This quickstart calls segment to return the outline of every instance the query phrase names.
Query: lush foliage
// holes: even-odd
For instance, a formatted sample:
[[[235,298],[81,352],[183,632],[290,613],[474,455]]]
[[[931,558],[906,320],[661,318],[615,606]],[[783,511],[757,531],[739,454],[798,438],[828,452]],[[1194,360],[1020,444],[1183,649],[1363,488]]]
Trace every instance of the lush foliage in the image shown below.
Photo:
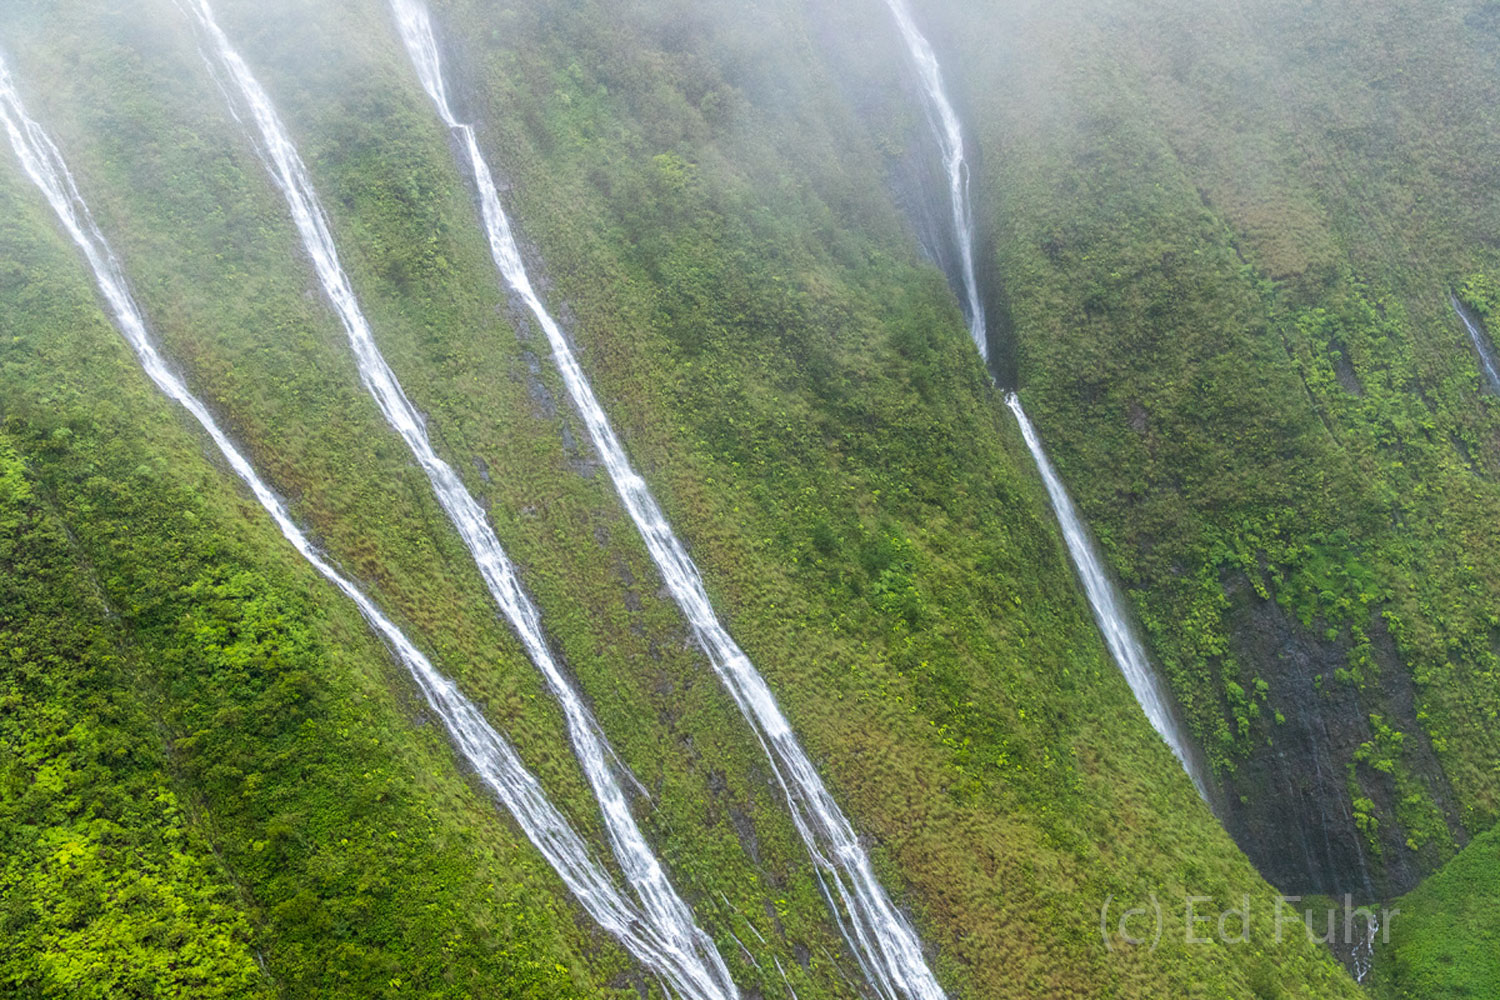
[[[1300,940],[1272,944],[1271,912],[1257,906],[1252,948],[1186,946],[1180,908],[1168,902],[1161,949],[1105,951],[1097,921],[1105,898],[1273,895],[1214,822],[1106,659],[1013,426],[979,366],[940,274],[918,256],[887,186],[888,155],[918,108],[872,123],[835,70],[812,55],[837,25],[853,13],[788,2],[434,4],[464,95],[555,304],[634,458],[689,543],[719,604],[873,850],[882,877],[919,926],[954,997],[1353,996],[1356,989],[1326,956]],[[189,869],[168,869],[176,895],[207,900],[186,928],[226,961],[260,958],[249,985],[289,996],[603,996],[645,981],[581,920],[524,840],[464,781],[439,732],[348,606],[316,581],[136,373],[88,296],[86,280],[19,177],[12,175],[0,348],[6,433],[76,548],[66,586],[97,579],[151,727],[122,723],[183,808],[140,818],[207,847]],[[640,814],[665,863],[747,989],[806,997],[853,997],[852,968],[757,745],[698,653],[585,442],[538,339],[499,288],[447,137],[410,74],[380,2],[224,2],[216,5],[301,142],[353,279],[386,353],[445,453],[482,499],[604,729],[649,793]],[[168,0],[132,7],[78,0],[61,12],[25,6],[6,25],[8,50],[118,250],[164,346],[322,542],[484,706],[581,828],[597,826],[557,716],[424,483],[356,380],[341,330],[317,298],[286,214]],[[1273,462],[1252,538],[1167,530],[1182,507],[1161,508],[1162,570],[1177,545],[1209,547],[1148,622],[1188,622],[1194,656],[1225,641],[1207,594],[1214,570],[1266,547],[1300,555],[1265,572],[1299,614],[1367,633],[1385,592],[1370,558],[1351,558],[1330,497],[1321,534],[1303,533],[1299,503],[1328,493],[1314,463],[1285,444],[1322,433],[1269,389],[1191,412],[1195,421],[1248,408],[1274,425],[1256,441],[1183,437],[1171,446],[1197,484],[1240,453]],[[1307,342],[1362,330],[1373,293],[1286,314]],[[1273,717],[1266,691],[1244,675],[1223,760]],[[1098,276],[1097,307],[1134,294],[1123,277]],[[1118,559],[1127,536],[1105,511],[1100,531]],[[1394,737],[1372,743],[1371,761],[1387,761]],[[1234,301],[1259,308],[1258,284]]]
[[[0,451],[0,636],[5,658],[0,750],[4,755],[0,789],[0,832],[5,836],[0,894],[4,901],[3,953],[4,987],[14,995],[45,997],[269,996],[268,986],[251,958],[249,926],[230,881],[185,815],[167,773],[165,754],[134,674],[138,668],[90,584],[98,585],[36,495],[20,459],[7,443]]]
[[[1381,946],[1373,992],[1378,996],[1432,1000],[1500,995],[1500,931],[1494,919],[1495,906],[1500,905],[1500,831],[1492,831],[1476,839],[1445,868],[1399,902],[1400,915],[1393,923],[1389,941]]]
[[[352,609],[330,599],[219,468],[203,460],[205,446],[149,387],[91,297],[82,271],[27,188],[7,177],[0,240],[9,269],[0,312],[0,413],[4,435],[0,481],[0,624],[5,653],[0,663],[0,832],[6,847],[0,878],[4,983],[24,996],[338,996],[599,995],[574,983],[583,972],[580,935],[546,903],[558,890],[551,877],[455,773],[446,743],[420,713]],[[587,963],[595,969],[619,967],[606,948]]]
[[[1429,872],[1500,816],[1500,617],[1500,417],[1449,298],[1456,291],[1481,313],[1492,305],[1495,141],[1493,21],[1465,4],[1257,3],[1229,18],[1216,6],[1145,0],[1007,12],[1002,5],[933,5],[934,18],[958,52],[984,159],[982,196],[996,241],[995,280],[1014,319],[1020,386],[1062,471],[1121,577],[1201,743],[1238,797],[1269,804],[1282,793],[1237,777],[1286,752],[1286,717],[1311,700],[1326,707],[1331,729],[1362,728],[1332,763],[1353,768],[1349,814],[1369,832],[1372,821]],[[1317,666],[1278,687],[1248,649],[1317,650]],[[1384,727],[1405,735],[1373,766],[1356,752]],[[1274,599],[1281,615],[1256,610]]]

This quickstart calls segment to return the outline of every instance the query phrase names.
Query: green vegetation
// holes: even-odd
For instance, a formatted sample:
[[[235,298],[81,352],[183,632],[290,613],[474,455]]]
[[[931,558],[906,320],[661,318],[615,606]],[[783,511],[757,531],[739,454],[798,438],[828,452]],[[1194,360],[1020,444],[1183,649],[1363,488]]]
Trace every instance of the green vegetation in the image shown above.
[[[249,926],[227,875],[218,866],[173,792],[161,743],[129,671],[98,597],[79,586],[90,582],[59,523],[39,504],[18,455],[7,445],[0,446],[0,588],[0,636],[6,659],[0,751],[5,753],[0,818],[5,844],[0,890],[4,900],[4,988],[13,995],[47,997],[270,996],[251,955]]]
[[[8,171],[0,188],[0,243],[7,266],[0,311],[0,585],[0,833],[6,848],[0,874],[0,978],[6,992],[29,997],[294,996],[597,996],[585,970],[619,970],[619,954],[579,932],[552,903],[561,888],[488,802],[464,786],[438,728],[423,724],[416,702],[353,610],[320,584],[222,470],[203,460],[207,447],[155,393],[93,301],[82,269],[25,183]]]
[[[837,64],[814,55],[831,27],[885,16],[782,0],[491,5],[454,0],[434,5],[464,95],[543,280],[635,461],[687,542],[732,630],[763,671],[957,997],[1358,996],[1332,959],[1298,937],[1276,944],[1269,908],[1255,907],[1250,948],[1185,945],[1181,897],[1275,898],[1208,813],[1106,658],[1014,426],[978,364],[943,278],[919,257],[887,186],[889,157],[923,120],[892,71],[904,57],[877,33],[847,33],[892,113],[872,119]],[[47,632],[78,667],[69,683],[23,691],[27,713],[5,718],[5,749],[51,739],[62,713],[108,689],[132,694],[99,723],[138,750],[90,769],[93,798],[130,800],[129,823],[162,887],[126,919],[141,950],[189,940],[215,971],[167,970],[283,996],[611,996],[654,987],[587,923],[509,822],[467,784],[415,693],[345,604],[316,580],[139,375],[91,301],[84,275],[15,171],[6,168],[0,245],[0,419],[42,522],[67,541],[55,574],[15,573],[26,601],[0,628]],[[1127,149],[1092,168],[1097,190],[1051,192],[1026,172],[1013,190],[1040,196],[1032,214],[996,211],[1029,400],[1221,766],[1275,736],[1286,692],[1229,653],[1221,572],[1242,571],[1312,630],[1333,629],[1349,648],[1328,685],[1371,684],[1384,627],[1426,672],[1423,728],[1384,708],[1364,769],[1427,788],[1404,748],[1431,732],[1477,829],[1495,813],[1493,766],[1469,713],[1491,711],[1482,658],[1445,659],[1452,635],[1478,642],[1487,590],[1477,544],[1486,486],[1466,467],[1443,465],[1450,424],[1486,463],[1488,417],[1471,378],[1443,390],[1474,407],[1430,430],[1407,390],[1409,312],[1375,282],[1295,299],[1230,252],[1227,230],[1195,201],[1166,215],[1205,255],[1133,227],[1154,177]],[[451,149],[375,1],[227,0],[215,5],[297,136],[380,344],[446,455],[481,498],[603,728],[650,794],[639,814],[670,872],[746,988],[783,996],[774,956],[801,998],[855,996],[848,958],[755,741],[712,676],[591,454],[537,336],[500,291]],[[164,347],[323,544],[486,709],[579,827],[599,840],[594,812],[553,708],[408,457],[357,382],[341,329],[320,301],[279,198],[221,100],[173,3],[77,0],[58,12],[30,5],[7,19],[5,42],[36,114],[51,127],[126,267]],[[66,892],[23,861],[0,909],[59,913],[0,963],[8,977],[62,961]],[[1101,903],[1156,893],[1167,906],[1161,948],[1106,951],[1098,931]],[[5,757],[5,843],[91,823],[91,806],[42,794],[14,821],[9,790],[38,784]],[[47,599],[89,607],[118,663],[64,629]],[[1141,433],[1114,423],[1155,366],[1162,373]],[[1057,166],[1034,133],[987,165]],[[110,843],[80,893],[122,878],[123,853]],[[194,901],[159,932],[145,908]],[[1367,395],[1342,400],[1345,355]],[[35,767],[90,750],[54,741]],[[24,684],[37,672],[6,663],[5,684]],[[170,988],[143,958],[142,983]],[[1068,373],[1089,373],[1081,404]]]
[[[1472,309],[1483,320],[1488,320],[1500,304],[1500,290],[1489,276],[1482,274],[1475,274],[1466,279],[1457,292],[1459,299]]]
[[[1495,269],[1493,175],[1496,50],[1468,4],[1258,3],[1231,17],[1213,5],[1124,0],[1011,11],[998,4],[929,5],[936,35],[951,46],[982,152],[981,198],[996,242],[995,279],[1015,324],[1020,387],[1059,467],[1123,583],[1201,743],[1237,795],[1272,809],[1277,792],[1244,777],[1246,761],[1275,761],[1297,728],[1277,723],[1312,698],[1370,734],[1337,751],[1349,765],[1359,744],[1379,737],[1373,715],[1406,737],[1360,779],[1381,785],[1381,795],[1348,792],[1396,843],[1434,843],[1417,864],[1428,872],[1453,853],[1449,825],[1477,834],[1500,819],[1500,617],[1500,416],[1448,299],[1455,289],[1479,312],[1490,307]],[[1316,649],[1306,676],[1285,676],[1258,699],[1246,694],[1267,670],[1247,649]],[[1285,627],[1255,609],[1272,598],[1286,614]]]
[[[1388,942],[1380,944],[1372,994],[1394,1000],[1446,1000],[1463,997],[1486,997],[1500,994],[1500,931],[1493,916],[1500,901],[1500,831],[1491,831],[1477,839],[1421,887],[1397,902],[1401,912],[1393,921]]]

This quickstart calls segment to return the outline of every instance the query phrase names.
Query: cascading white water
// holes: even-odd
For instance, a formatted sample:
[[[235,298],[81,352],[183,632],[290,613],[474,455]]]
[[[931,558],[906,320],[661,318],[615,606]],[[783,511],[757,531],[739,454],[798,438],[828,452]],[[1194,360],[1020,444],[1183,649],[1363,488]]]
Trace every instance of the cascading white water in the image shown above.
[[[1353,977],[1357,983],[1363,984],[1373,969],[1375,961],[1375,949],[1376,937],[1380,930],[1379,918],[1370,912],[1366,919],[1366,932],[1363,940],[1354,942],[1351,957]]]
[[[658,507],[644,480],[635,472],[561,330],[533,288],[472,127],[458,121],[451,108],[428,12],[421,0],[392,0],[396,21],[421,80],[445,121],[463,144],[479,193],[482,219],[498,269],[511,290],[522,299],[548,337],[554,361],[627,510],[645,540],[649,552],[715,670],[760,738],[787,798],[794,822],[816,865],[834,913],[873,987],[890,1000],[937,1000],[945,996],[924,959],[916,932],[895,908],[877,879],[864,848],[797,740],[763,678],[718,621],[698,571]],[[836,903],[826,884],[831,883],[838,896]]]
[[[540,618],[479,505],[453,470],[433,449],[424,423],[381,354],[338,257],[334,241],[305,166],[269,98],[216,21],[207,0],[179,0],[196,21],[206,48],[203,54],[236,116],[243,110],[254,125],[252,137],[277,187],[281,190],[316,273],[347,334],[362,381],[392,428],[399,434],[428,477],[437,498],[469,550],[494,601],[511,624],[562,709],[572,746],[599,804],[611,848],[668,953],[656,957],[650,965],[669,964],[678,974],[676,985],[691,997],[734,998],[739,994],[712,938],[697,925],[690,909],[673,888],[630,811],[628,801],[611,765],[618,759],[580,697],[558,665],[543,634]]]
[[[1109,578],[1071,500],[1042,447],[1041,442],[1015,393],[1009,393],[1005,399],[1017,418],[1026,443],[1036,463],[1063,532],[1065,541],[1108,647],[1149,721],[1176,755],[1204,799],[1209,800],[1209,788],[1174,711],[1168,692],[1147,658],[1146,651],[1134,632],[1115,586]]]
[[[1494,351],[1486,335],[1455,295],[1451,300],[1453,308],[1465,327],[1479,356],[1483,372],[1491,388],[1495,393],[1500,394],[1500,365],[1495,356]]]
[[[989,348],[986,322],[974,264],[973,214],[968,191],[969,175],[960,120],[946,95],[939,62],[929,42],[918,28],[902,0],[886,0],[916,66],[934,118],[933,123],[947,174],[954,228],[959,237],[960,263],[964,277],[963,286],[971,336],[982,358],[987,362]]]
[[[1180,762],[1205,801],[1212,802],[1210,778],[1178,720],[1169,695],[1153,667],[1124,609],[1124,604],[1074,506],[1045,453],[1016,393],[1009,393],[1006,401],[1015,415],[1042,478],[1063,531],[1066,545],[1109,650],[1146,716]],[[985,324],[974,263],[974,227],[967,186],[968,174],[960,125],[944,89],[940,67],[933,49],[916,25],[903,0],[886,0],[916,66],[935,119],[935,127],[950,181],[956,237],[961,251],[963,293],[970,305],[970,332],[983,357],[987,357]]]
[[[466,761],[505,807],[589,915],[642,963],[656,972],[684,996],[710,998],[727,995],[712,982],[697,955],[685,954],[676,933],[664,933],[652,924],[647,913],[623,895],[571,825],[548,800],[539,782],[525,767],[511,746],[490,726],[481,713],[354,584],[336,571],[294,522],[286,508],[186,385],[172,372],[151,341],[143,314],[130,294],[122,268],[97,227],[58,149],[40,126],[26,114],[5,63],[0,58],[0,119],[26,174],[42,192],[64,228],[83,253],[120,330],[148,377],[163,394],[187,410],[213,441],[220,453],[273,519],[283,535],[314,568],[348,598],[409,671]]]

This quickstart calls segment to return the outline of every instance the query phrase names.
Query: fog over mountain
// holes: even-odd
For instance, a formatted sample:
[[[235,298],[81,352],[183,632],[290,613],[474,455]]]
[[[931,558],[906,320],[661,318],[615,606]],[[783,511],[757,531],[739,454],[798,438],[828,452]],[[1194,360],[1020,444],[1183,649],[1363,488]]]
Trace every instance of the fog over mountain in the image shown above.
[[[1054,0],[1048,3],[940,0],[5,0],[0,3],[0,858],[0,996],[23,998],[680,998],[732,1000],[1246,997],[1500,997],[1500,5],[1486,0]]]

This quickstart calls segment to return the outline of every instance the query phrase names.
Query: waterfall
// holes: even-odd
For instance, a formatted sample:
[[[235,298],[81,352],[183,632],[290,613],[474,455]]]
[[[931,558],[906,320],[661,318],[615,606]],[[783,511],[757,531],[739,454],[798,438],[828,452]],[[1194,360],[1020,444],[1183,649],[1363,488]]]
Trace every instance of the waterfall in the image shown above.
[[[1455,295],[1451,297],[1451,304],[1464,326],[1479,356],[1482,371],[1490,387],[1495,393],[1500,394],[1500,365],[1495,356],[1494,350],[1482,327]]]
[[[1153,666],[1125,610],[1125,606],[1071,500],[1051,464],[1017,394],[1012,391],[1005,400],[1015,416],[1038,469],[1063,532],[1066,546],[1109,650],[1149,721],[1173,752],[1205,801],[1212,802],[1210,775],[1178,720],[1173,701]],[[961,282],[963,295],[969,304],[970,332],[983,357],[987,358],[985,323],[974,263],[974,226],[967,185],[968,172],[959,122],[945,91],[940,66],[931,45],[918,29],[903,0],[886,0],[909,50],[929,104],[950,183],[955,229],[962,265]]]
[[[1108,575],[1074,505],[1053,468],[1032,425],[1015,393],[1008,393],[1006,401],[1018,420],[1024,439],[1034,459],[1063,532],[1065,541],[1107,646],[1150,722],[1180,761],[1205,801],[1210,800],[1210,787],[1192,746],[1181,726],[1168,691],[1150,663],[1142,643],[1134,633],[1120,594]]]
[[[509,621],[563,712],[572,746],[598,802],[613,852],[668,953],[654,957],[653,966],[668,964],[686,977],[683,991],[694,997],[733,998],[739,994],[711,937],[696,924],[690,908],[674,889],[636,822],[612,765],[618,760],[584,702],[560,668],[544,636],[539,615],[478,503],[432,446],[425,423],[383,357],[339,259],[331,231],[304,164],[269,97],[217,23],[207,0],[178,0],[194,19],[205,47],[204,57],[236,117],[253,125],[252,139],[288,207],[323,289],[345,329],[364,385],[426,474],[438,500],[467,547],[494,601]]]
[[[546,334],[555,363],[622,500],[669,589],[716,672],[760,740],[788,802],[794,823],[814,862],[833,913],[872,986],[889,1000],[937,1000],[945,996],[927,965],[914,929],[896,909],[875,876],[868,854],[790,728],[765,680],[717,619],[698,570],[669,525],[646,484],[634,469],[560,328],[533,287],[500,202],[493,176],[480,150],[473,127],[458,121],[451,107],[428,11],[421,0],[390,0],[399,30],[425,89],[464,150],[478,191],[482,220],[499,273],[510,290],[524,302]]]
[[[971,337],[982,358],[988,362],[988,342],[986,320],[977,281],[974,260],[974,222],[968,188],[969,175],[960,120],[946,94],[942,79],[941,68],[933,48],[917,27],[903,0],[886,0],[911,54],[929,102],[929,112],[935,116],[933,123],[947,175],[954,229],[958,239],[964,298]]]
[[[272,519],[288,542],[326,579],[355,604],[362,616],[414,679],[432,710],[440,717],[452,741],[486,787],[506,806],[524,833],[586,911],[610,935],[686,997],[711,999],[733,995],[732,987],[722,989],[699,955],[685,951],[676,929],[655,927],[648,914],[624,896],[575,830],[547,798],[538,780],[528,771],[508,742],[490,726],[481,713],[376,606],[361,590],[331,566],[292,519],[285,506],[155,348],[141,310],[130,293],[122,267],[102,236],[60,152],[40,126],[26,114],[4,60],[0,57],[0,119],[25,173],[42,192],[65,230],[84,255],[118,327],[148,377],[164,395],[188,411]]]
[[[1351,958],[1352,969],[1354,978],[1357,983],[1364,984],[1374,966],[1376,937],[1380,929],[1379,919],[1372,912],[1367,918],[1364,940],[1352,942],[1353,948]]]

